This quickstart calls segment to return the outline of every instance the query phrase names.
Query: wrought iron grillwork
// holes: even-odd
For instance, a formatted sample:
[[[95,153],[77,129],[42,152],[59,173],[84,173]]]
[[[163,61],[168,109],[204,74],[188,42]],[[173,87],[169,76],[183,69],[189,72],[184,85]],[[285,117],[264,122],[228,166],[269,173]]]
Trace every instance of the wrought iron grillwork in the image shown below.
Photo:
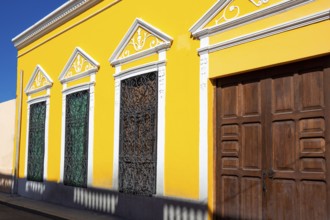
[[[74,186],[83,187],[87,187],[87,173],[88,151],[88,137],[89,115],[89,91],[87,90],[82,91],[67,95],[66,100],[66,107],[65,142],[65,153],[64,176],[64,184]]]
[[[119,164],[119,190],[126,193],[146,195],[151,195],[156,193],[156,176],[157,154],[157,133],[158,81],[157,72],[150,73],[130,78],[122,81],[121,86],[120,126],[120,141]]]
[[[46,102],[39,102],[30,106],[29,132],[28,153],[28,160],[27,179],[32,181],[36,181],[43,182],[44,157],[45,137],[45,129],[46,107]]]

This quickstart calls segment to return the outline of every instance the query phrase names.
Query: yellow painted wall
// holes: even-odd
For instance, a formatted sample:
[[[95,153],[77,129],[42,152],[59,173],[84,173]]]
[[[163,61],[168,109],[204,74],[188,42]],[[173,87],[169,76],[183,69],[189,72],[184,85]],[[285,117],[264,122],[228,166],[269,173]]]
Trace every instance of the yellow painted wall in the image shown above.
[[[247,71],[276,65],[317,56],[324,54],[330,53],[330,46],[328,46],[330,35],[330,21],[325,21],[309,26],[308,26],[291,31],[265,38],[215,52],[210,54],[210,77],[213,78]],[[238,57],[242,57],[239,59],[235,59]]]
[[[101,65],[96,75],[95,98],[94,166],[93,179],[93,186],[103,188],[111,189],[112,185],[114,133],[114,69],[110,64],[108,60],[136,18],[140,18],[174,38],[172,46],[167,52],[166,79],[165,164],[165,195],[191,199],[198,199],[199,191],[199,99],[199,58],[196,52],[200,41],[193,40],[190,35],[189,28],[213,4],[215,0],[199,0],[193,4],[188,0],[158,3],[150,0],[137,1],[133,0],[124,0],[112,5],[113,0],[104,0],[97,5],[32,43],[19,51],[18,66],[18,71],[24,70],[24,88],[25,88],[37,64],[41,65],[52,79],[54,83],[51,89],[50,104],[48,181],[59,182],[60,172],[62,86],[58,78],[68,60],[76,47],[80,47]],[[24,178],[27,116],[27,97],[24,93],[23,98],[22,127],[19,176]],[[151,57],[124,66],[124,69],[155,60]]]

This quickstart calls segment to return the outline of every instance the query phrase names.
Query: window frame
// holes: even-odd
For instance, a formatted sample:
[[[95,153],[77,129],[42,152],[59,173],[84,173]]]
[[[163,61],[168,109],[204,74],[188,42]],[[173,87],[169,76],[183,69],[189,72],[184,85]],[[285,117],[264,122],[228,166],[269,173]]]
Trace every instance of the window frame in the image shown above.
[[[33,72],[29,81],[25,89],[25,92],[27,96],[27,116],[26,137],[25,154],[25,158],[24,177],[26,178],[27,182],[35,183],[37,181],[27,181],[28,164],[29,139],[30,119],[30,106],[37,103],[42,102],[46,102],[46,112],[45,125],[44,154],[43,177],[43,182],[47,180],[48,172],[48,146],[49,136],[50,104],[50,100],[51,88],[53,84],[53,81],[43,68],[38,64]],[[36,79],[38,73],[42,74],[42,78],[40,81],[45,80],[46,84],[42,84],[37,88],[33,88],[33,84],[39,79]],[[46,91],[46,94],[38,96],[37,93]],[[31,96],[36,95],[36,98]]]
[[[158,95],[157,129],[157,148],[156,183],[156,194],[154,195],[161,196],[164,194],[164,183],[165,149],[165,109],[166,79],[166,51],[164,50],[159,53],[159,61],[140,66],[124,71],[120,71],[120,68],[116,67],[117,73],[114,75],[115,79],[115,105],[114,146],[113,179],[112,177],[113,185],[113,189],[119,190],[119,156],[120,134],[120,110],[121,88],[121,81],[129,78],[141,75],[152,72],[158,72]]]
[[[95,92],[96,74],[100,66],[98,62],[96,61],[84,51],[80,48],[76,47],[73,53],[70,57],[59,77],[59,79],[62,84],[62,111],[61,134],[61,147],[60,170],[60,183],[64,184],[64,172],[65,154],[66,116],[66,99],[67,95],[77,92],[85,90],[89,90],[89,109],[88,142],[88,151],[87,174],[87,187],[92,187],[93,183],[93,170],[94,148],[94,116],[95,96]],[[74,61],[75,57],[79,54],[90,63],[95,67],[86,71],[80,72],[75,75],[68,77],[66,75]],[[89,82],[79,84],[68,87],[68,83],[87,77],[89,77]]]
[[[43,181],[46,181],[48,172],[47,173],[48,165],[48,143],[49,135],[48,137],[49,131],[49,120],[50,100],[50,94],[49,96],[48,94],[43,96],[31,99],[28,100],[27,113],[27,121],[26,142],[25,163],[24,177],[25,176],[27,180],[28,168],[28,160],[29,144],[30,118],[30,109],[31,105],[43,102],[46,102],[46,109],[45,124],[44,145],[44,155],[43,176]],[[40,182],[38,181],[29,180],[27,181],[36,182]]]

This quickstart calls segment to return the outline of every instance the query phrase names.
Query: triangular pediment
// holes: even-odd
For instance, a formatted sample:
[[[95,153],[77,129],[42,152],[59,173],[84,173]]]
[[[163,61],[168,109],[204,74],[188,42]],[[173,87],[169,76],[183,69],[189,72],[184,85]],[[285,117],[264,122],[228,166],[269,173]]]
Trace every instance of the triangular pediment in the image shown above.
[[[69,60],[65,66],[61,74],[60,75],[59,79],[62,83],[82,77],[88,75],[92,73],[96,73],[99,67],[99,64],[84,51],[81,48],[77,47],[74,51]]]
[[[130,61],[136,59],[149,55],[163,49],[170,47],[172,40],[172,38],[158,29],[147,23],[141,19],[136,19],[131,27],[111,57],[109,61],[114,66],[121,63],[125,63]]]
[[[244,1],[240,0],[219,0],[191,27],[190,31],[194,37],[198,37],[203,35],[215,33],[215,32],[238,26],[270,15],[275,12],[277,13],[282,11],[286,11],[290,7],[296,6],[309,0],[248,0]]]
[[[29,81],[25,90],[26,95],[27,94],[31,94],[51,87],[53,83],[52,79],[49,76],[45,71],[40,65],[37,65]]]

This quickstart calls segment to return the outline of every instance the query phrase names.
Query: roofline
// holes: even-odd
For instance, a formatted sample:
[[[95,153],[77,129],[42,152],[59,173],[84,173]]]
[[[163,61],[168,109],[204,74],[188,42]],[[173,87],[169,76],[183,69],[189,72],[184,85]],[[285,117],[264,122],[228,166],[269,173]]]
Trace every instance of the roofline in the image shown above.
[[[78,15],[97,4],[104,0],[70,0],[62,5],[52,12],[21,33],[12,39],[15,47],[19,50],[48,33],[61,25],[71,19]]]

